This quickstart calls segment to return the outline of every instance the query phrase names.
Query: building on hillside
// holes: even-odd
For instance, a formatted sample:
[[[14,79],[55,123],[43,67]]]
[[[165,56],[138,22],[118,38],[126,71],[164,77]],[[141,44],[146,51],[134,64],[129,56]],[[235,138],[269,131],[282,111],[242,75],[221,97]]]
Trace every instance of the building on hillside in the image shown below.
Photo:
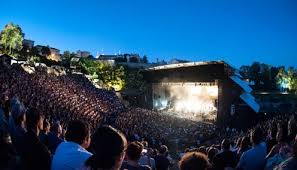
[[[61,61],[61,59],[60,50],[52,47],[46,46],[38,45],[34,47],[37,49],[37,50],[39,54],[39,55],[44,56],[49,60],[52,60],[57,62]],[[45,53],[44,55],[42,49],[45,48],[47,48],[45,47],[49,48],[50,52],[50,54],[46,56]]]
[[[85,58],[91,55],[91,53],[87,51],[82,51],[78,50],[76,53],[77,57],[81,58]]]
[[[141,59],[139,55],[140,54],[118,54],[114,55],[100,55],[96,56],[97,60],[114,60],[116,62],[126,62],[137,63],[141,63]]]
[[[59,62],[60,60],[61,62],[61,59],[60,50],[52,47],[50,47],[50,54],[51,55],[47,56],[47,59]]]
[[[22,45],[28,47],[28,49],[32,49],[34,46],[34,41],[33,40],[25,39],[24,39],[22,44],[24,44]]]

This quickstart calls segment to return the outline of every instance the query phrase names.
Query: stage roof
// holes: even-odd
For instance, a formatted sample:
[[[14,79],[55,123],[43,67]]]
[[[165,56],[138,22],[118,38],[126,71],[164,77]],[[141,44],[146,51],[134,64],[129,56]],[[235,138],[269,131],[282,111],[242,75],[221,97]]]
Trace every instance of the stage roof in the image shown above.
[[[207,62],[194,62],[182,63],[174,64],[170,64],[159,66],[152,67],[145,69],[146,71],[159,70],[169,69],[178,68],[184,67],[199,66],[203,65],[218,64],[226,64],[225,62],[221,61],[209,61]]]
[[[249,106],[257,113],[259,112],[260,107],[258,103],[256,102],[254,97],[249,93],[244,93],[240,95],[240,98]]]
[[[230,76],[231,79],[242,88],[245,92],[250,93],[252,92],[252,88],[248,85],[248,83],[244,81],[240,78],[237,76]]]

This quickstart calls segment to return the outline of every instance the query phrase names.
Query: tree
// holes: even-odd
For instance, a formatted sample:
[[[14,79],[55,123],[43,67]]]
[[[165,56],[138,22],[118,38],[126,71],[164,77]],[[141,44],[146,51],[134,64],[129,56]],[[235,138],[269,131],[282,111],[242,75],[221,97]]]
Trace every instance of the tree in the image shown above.
[[[242,75],[244,79],[250,79],[250,73],[249,75],[250,71],[250,66],[244,65],[240,67],[239,71],[241,75]]]
[[[260,80],[263,84],[262,85],[262,89],[263,87],[266,91],[267,90],[271,89],[272,83],[270,69],[271,67],[268,65],[263,63],[260,65],[261,69],[260,73],[259,77],[260,75]]]
[[[13,52],[14,50],[18,52],[19,51],[22,49],[22,43],[24,38],[24,34],[23,34],[21,29],[19,26],[12,23],[8,23],[2,31],[1,33],[0,44],[3,45],[4,49],[4,53],[11,55],[13,55]]]
[[[284,67],[280,68],[280,69],[276,77],[276,80],[279,87],[281,91],[283,91],[287,89],[288,89],[288,75]]]
[[[261,81],[261,79],[259,75],[261,70],[261,67],[259,62],[255,62],[251,65],[250,70],[250,78],[253,82],[254,80],[255,86],[256,87],[254,88],[259,89]]]
[[[143,63],[148,63],[148,60],[146,55],[144,55],[142,61],[143,59]]]
[[[130,89],[137,90],[142,93],[143,92],[147,89],[147,85],[144,80],[143,77],[143,76],[140,71],[141,70],[137,70],[133,69],[131,70],[127,69],[126,73],[125,82],[126,82],[125,89]]]
[[[64,53],[62,55],[62,59],[65,60],[69,60],[71,58],[71,54],[70,51],[66,51],[68,50],[64,51]]]
[[[113,66],[107,63],[97,61],[92,59],[86,58],[81,58],[79,63],[82,69],[82,72],[89,75],[97,75],[99,80],[98,85],[105,88],[109,89],[113,89],[117,91],[119,91],[123,89],[125,85],[125,71],[123,67],[121,66]]]
[[[271,67],[270,70],[272,84],[271,87],[272,90],[276,90],[277,88],[277,86],[276,77],[278,73],[281,68],[282,67]]]

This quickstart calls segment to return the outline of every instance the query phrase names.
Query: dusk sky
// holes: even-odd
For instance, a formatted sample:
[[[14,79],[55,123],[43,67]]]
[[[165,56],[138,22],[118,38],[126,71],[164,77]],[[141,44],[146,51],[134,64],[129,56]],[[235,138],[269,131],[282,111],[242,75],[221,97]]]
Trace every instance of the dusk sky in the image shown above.
[[[45,1],[21,0],[17,1],[13,0],[6,1],[1,0],[0,29],[2,30],[7,23],[13,22],[21,26],[26,38],[34,40],[36,44],[49,45],[62,51],[67,50],[73,51],[82,50],[90,51],[94,56],[97,52],[106,54],[123,53],[138,53],[142,56],[147,55],[150,62],[155,62],[157,58],[168,60],[175,58],[196,61],[223,60],[237,67],[244,64],[251,64],[254,60],[274,65],[297,66],[297,0],[191,0],[92,0],[51,0]]]

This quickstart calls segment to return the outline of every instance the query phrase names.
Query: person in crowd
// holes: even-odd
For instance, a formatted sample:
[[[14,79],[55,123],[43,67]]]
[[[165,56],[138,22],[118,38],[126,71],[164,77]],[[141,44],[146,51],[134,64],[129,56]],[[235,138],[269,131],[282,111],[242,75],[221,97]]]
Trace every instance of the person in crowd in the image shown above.
[[[239,148],[237,152],[237,157],[240,158],[242,154],[246,151],[250,149],[250,141],[249,137],[246,136],[241,138],[242,139],[240,143]]]
[[[9,131],[9,121],[11,109],[10,105],[10,101],[5,97],[4,96],[0,104],[0,129],[2,129],[8,131]]]
[[[237,163],[237,157],[236,153],[232,152],[230,149],[231,145],[229,140],[228,139],[224,139],[222,142],[221,147],[222,151],[216,155],[215,156],[213,159],[213,169],[218,170],[224,170],[226,168],[235,168]]]
[[[125,151],[127,147],[127,142],[125,137],[121,132],[110,126],[104,126],[106,125],[99,127],[95,132],[92,138],[91,142],[90,149],[94,154],[86,160],[84,166],[80,169],[85,170],[119,170],[121,166],[125,156]]]
[[[284,161],[288,158],[292,156],[291,153],[291,148],[289,144],[288,139],[287,133],[290,128],[290,126],[287,126],[286,122],[281,122],[283,123],[279,123],[278,127],[278,131],[276,136],[277,142],[278,143],[274,146],[266,157],[267,158],[267,162],[265,168],[267,170],[271,170]]]
[[[39,137],[41,142],[47,146],[48,148],[48,134],[50,131],[50,124],[48,120],[44,119],[43,125],[43,129],[40,133]]]
[[[54,123],[51,129],[51,131],[48,135],[48,145],[47,145],[52,154],[54,154],[56,149],[61,142],[63,142],[63,139],[61,138],[62,132],[62,126],[60,125],[60,121],[59,123],[58,121]]]
[[[209,163],[206,155],[202,153],[198,152],[187,152],[182,158],[179,162],[179,169],[182,170],[206,170],[210,167],[210,163]]]
[[[3,170],[17,170],[17,154],[15,149],[12,143],[10,135],[6,130],[0,129],[0,169]]]
[[[279,153],[280,150],[284,150],[289,147],[288,142],[287,133],[288,135],[288,130],[286,125],[287,124],[283,122],[278,124],[278,130],[276,136],[277,144],[273,146],[273,147],[270,151],[266,157],[268,159]]]
[[[208,160],[210,163],[213,163],[213,159],[218,153],[218,149],[217,149],[214,147],[210,147],[208,150],[207,154]]]
[[[54,170],[71,170],[81,168],[84,164],[84,162],[93,154],[85,150],[89,147],[90,143],[90,130],[87,124],[79,120],[74,120],[69,123],[68,128],[65,135],[66,141],[61,143],[57,148],[53,157],[53,159],[51,169]]]
[[[148,166],[144,166],[139,164],[139,160],[141,156],[141,154],[144,148],[142,144],[143,143],[137,142],[139,141],[135,141],[131,143],[130,143],[127,148],[126,153],[126,158],[127,158],[125,162],[123,162],[121,169],[124,170],[149,170],[152,169]]]
[[[243,153],[241,157],[237,166],[238,169],[249,170],[263,170],[265,166],[265,159],[267,152],[266,144],[263,141],[263,135],[262,130],[260,127],[256,127],[251,133],[250,138],[251,138],[251,142],[253,145],[253,147],[247,151]]]
[[[152,148],[148,148],[146,151],[145,148],[142,152],[141,158],[139,160],[139,164],[142,165],[146,165],[150,167],[151,167],[152,170],[156,170],[156,166],[155,161],[153,157],[154,157],[154,152]]]
[[[297,136],[296,134],[293,146],[293,156],[289,158],[283,162],[276,168],[274,169],[279,170],[295,170],[297,166]]]
[[[48,170],[50,169],[51,161],[51,156],[49,151],[45,145],[40,141],[39,137],[38,137],[40,132],[43,128],[43,116],[38,110],[34,108],[30,108],[26,113],[27,118],[26,121],[27,131],[23,137],[21,141],[21,146],[20,150],[21,160],[25,170],[39,170],[41,169]]]
[[[10,117],[9,124],[9,129],[12,139],[12,141],[15,146],[17,150],[18,153],[22,144],[20,142],[27,130],[26,127],[26,109],[19,101],[14,104],[12,104],[11,119]]]
[[[288,138],[287,136],[289,144],[293,144],[294,142],[295,137],[297,134],[297,123],[294,116],[292,116],[288,122]]]
[[[268,135],[266,139],[267,149],[267,151],[270,151],[273,147],[273,146],[277,144],[276,136],[278,129],[277,131],[277,127],[276,123],[271,123],[269,128],[268,131]]]
[[[170,160],[167,158],[168,154],[168,147],[165,145],[161,145],[159,150],[159,154],[155,157],[156,166],[157,170],[168,170],[170,166]]]

